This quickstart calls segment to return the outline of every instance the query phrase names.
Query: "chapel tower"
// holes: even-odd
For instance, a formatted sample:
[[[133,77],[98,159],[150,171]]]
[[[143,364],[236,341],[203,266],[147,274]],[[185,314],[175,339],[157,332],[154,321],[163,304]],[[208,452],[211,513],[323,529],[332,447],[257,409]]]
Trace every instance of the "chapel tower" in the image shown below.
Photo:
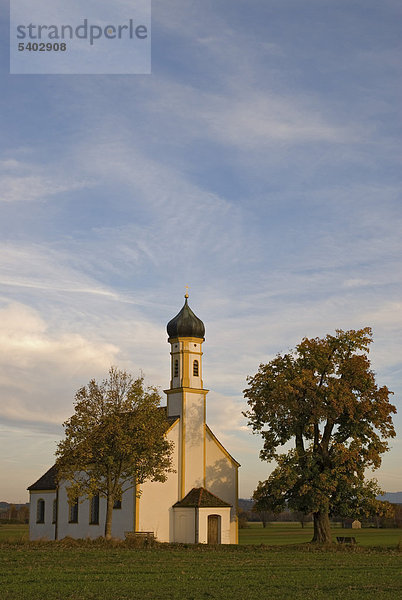
[[[184,305],[181,310],[167,325],[168,341],[171,346],[171,368],[170,389],[164,391],[167,395],[167,405],[168,417],[180,416],[181,438],[179,477],[179,497],[183,498],[191,489],[205,486],[206,472],[206,396],[209,391],[203,388],[202,373],[202,344],[205,339],[205,328],[203,323],[193,312],[188,304],[188,295],[186,292]]]

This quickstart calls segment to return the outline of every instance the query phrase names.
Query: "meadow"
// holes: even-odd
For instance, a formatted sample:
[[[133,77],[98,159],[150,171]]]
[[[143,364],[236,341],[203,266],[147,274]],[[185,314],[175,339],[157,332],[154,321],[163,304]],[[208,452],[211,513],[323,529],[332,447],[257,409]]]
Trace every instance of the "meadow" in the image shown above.
[[[167,545],[141,549],[122,544],[68,540],[55,543],[47,542],[31,543],[26,541],[26,528],[15,526],[0,526],[0,587],[2,600],[75,600],[184,599],[188,600],[269,598],[274,600],[303,599],[315,600],[334,599],[356,600],[360,599],[393,600],[402,595],[402,555],[397,546],[399,538],[399,530],[362,530],[345,534],[362,538],[356,546],[332,546],[324,550],[302,542],[311,538],[311,529],[307,531],[296,524],[270,525],[266,529],[254,524],[249,528],[240,530],[240,546],[220,546],[216,547]],[[378,545],[365,544],[376,533]],[[260,545],[268,540],[271,545]],[[334,532],[339,535],[342,530],[338,529]]]
[[[239,544],[256,545],[260,544],[273,545],[277,545],[302,544],[310,542],[313,535],[313,528],[312,523],[307,523],[303,529],[299,523],[289,523],[273,522],[263,528],[261,523],[249,523],[247,527],[239,531]],[[396,547],[402,540],[402,529],[385,529],[365,528],[355,530],[332,526],[332,538],[335,543],[336,537],[343,536],[354,536],[357,544],[363,547],[376,546],[387,547]]]

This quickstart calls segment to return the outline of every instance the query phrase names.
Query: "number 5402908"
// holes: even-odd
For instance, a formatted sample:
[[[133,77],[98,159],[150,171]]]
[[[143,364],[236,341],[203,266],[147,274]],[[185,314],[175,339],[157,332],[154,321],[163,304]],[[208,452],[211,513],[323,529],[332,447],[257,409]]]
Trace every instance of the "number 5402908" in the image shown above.
[[[43,43],[45,42],[38,43],[34,42],[34,43],[29,42],[27,43],[18,43],[18,51],[32,51],[37,52],[37,51],[41,52],[52,51],[66,51],[67,47],[66,43],[56,43],[58,42],[52,43]]]

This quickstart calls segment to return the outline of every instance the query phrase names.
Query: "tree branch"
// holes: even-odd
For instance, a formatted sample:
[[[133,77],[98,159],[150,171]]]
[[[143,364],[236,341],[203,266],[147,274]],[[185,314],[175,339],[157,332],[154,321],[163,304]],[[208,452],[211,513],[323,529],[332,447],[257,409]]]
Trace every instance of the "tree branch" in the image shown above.
[[[334,422],[329,419],[328,419],[326,424],[324,430],[321,442],[321,446],[327,455],[328,454],[329,444],[331,437],[332,431],[334,426]]]

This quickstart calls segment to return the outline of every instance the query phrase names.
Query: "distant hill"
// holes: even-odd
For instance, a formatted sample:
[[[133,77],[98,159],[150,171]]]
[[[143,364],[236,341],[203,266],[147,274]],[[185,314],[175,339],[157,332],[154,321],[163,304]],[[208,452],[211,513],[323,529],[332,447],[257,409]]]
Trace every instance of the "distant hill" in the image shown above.
[[[387,501],[394,504],[402,504],[402,491],[398,492],[387,492],[383,495],[377,497],[378,499],[383,501]]]
[[[7,510],[13,505],[17,508],[20,508],[24,506],[29,506],[29,503],[16,503],[0,502],[0,511]]]
[[[395,504],[402,504],[402,491],[398,492],[387,492],[383,495],[377,497],[377,499],[389,502]],[[239,498],[238,505],[241,510],[247,511],[251,511],[254,504],[254,501],[251,499],[243,499]]]
[[[254,501],[251,499],[240,499],[239,497],[238,504],[239,508],[242,510],[247,511],[251,511],[254,504]]]

